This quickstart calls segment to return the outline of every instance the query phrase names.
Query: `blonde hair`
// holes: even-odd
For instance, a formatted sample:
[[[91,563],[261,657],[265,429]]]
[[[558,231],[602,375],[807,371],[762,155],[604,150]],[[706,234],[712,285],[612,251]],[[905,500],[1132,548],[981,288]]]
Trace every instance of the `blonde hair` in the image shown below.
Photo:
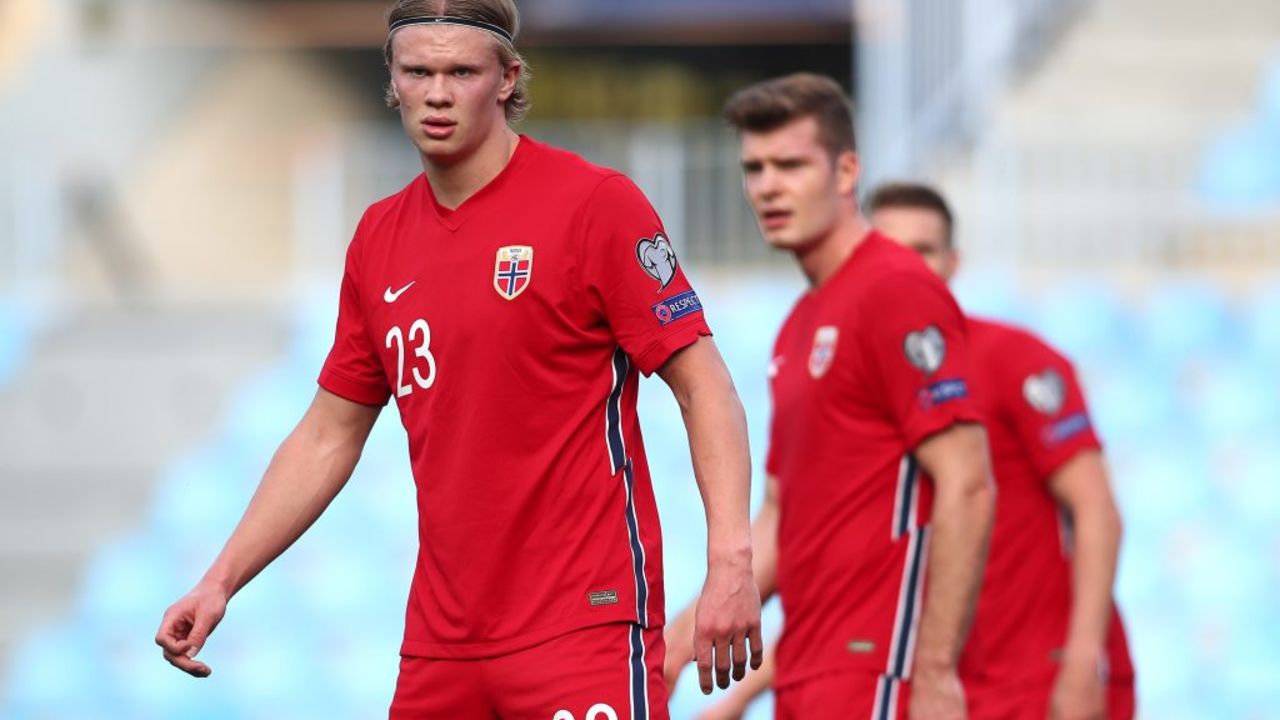
[[[520,14],[514,0],[396,0],[388,15],[388,27],[399,21],[410,18],[426,16],[448,16],[495,25],[508,32],[513,38],[517,37],[520,29]],[[521,66],[514,90],[503,106],[508,123],[516,123],[524,119],[530,109],[531,101],[528,85],[532,75],[529,65],[515,47],[495,33],[490,33],[497,47],[498,57],[503,69],[517,62]],[[384,46],[384,59],[389,69],[393,61],[392,38],[390,34]],[[395,108],[400,105],[392,87],[389,83],[386,90],[386,100],[388,107]]]

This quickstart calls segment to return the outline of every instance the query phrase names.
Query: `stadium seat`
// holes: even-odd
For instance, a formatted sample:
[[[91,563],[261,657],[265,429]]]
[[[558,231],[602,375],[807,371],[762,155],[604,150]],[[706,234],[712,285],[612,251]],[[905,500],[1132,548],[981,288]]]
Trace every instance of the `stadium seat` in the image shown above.
[[[1280,54],[1277,54],[1272,60],[1264,73],[1259,96],[1260,111],[1265,125],[1274,132],[1280,131]]]
[[[1158,360],[1161,356],[1174,362],[1230,347],[1237,339],[1238,329],[1233,322],[1233,315],[1222,290],[1207,283],[1174,280],[1162,283],[1148,292],[1143,299],[1135,327],[1142,335],[1140,340],[1149,357]]]
[[[0,388],[4,388],[12,379],[28,352],[28,324],[16,303],[7,302],[0,298]]]
[[[1274,366],[1280,362],[1280,282],[1273,281],[1259,287],[1251,296],[1243,320],[1248,343],[1245,351],[1255,353],[1261,361],[1270,363]]]
[[[1082,280],[1067,280],[1050,287],[1039,299],[1029,314],[1029,326],[1074,360],[1101,354],[1109,359],[1108,353],[1114,350],[1129,333],[1130,321],[1123,309],[1124,305],[1114,288],[1100,283]]]
[[[1274,207],[1280,200],[1280,139],[1275,131],[1255,119],[1225,132],[1209,144],[1202,160],[1198,183],[1199,195],[1210,209],[1226,215],[1247,214]]]
[[[105,714],[99,711],[108,692],[99,672],[68,672],[67,669],[102,664],[106,659],[95,645],[87,639],[82,625],[65,622],[54,626],[34,630],[22,641],[11,657],[11,668],[4,695],[0,697],[0,716],[10,718],[101,717]]]

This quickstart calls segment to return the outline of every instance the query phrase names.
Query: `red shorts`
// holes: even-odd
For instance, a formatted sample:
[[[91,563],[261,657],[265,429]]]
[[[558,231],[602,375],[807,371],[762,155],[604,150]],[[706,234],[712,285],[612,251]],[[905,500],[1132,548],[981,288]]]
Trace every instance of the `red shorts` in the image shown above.
[[[1043,720],[1047,716],[1055,679],[1050,678],[1046,680],[1002,683],[989,682],[981,683],[966,683],[966,689],[970,720]],[[1107,689],[1107,716],[1109,720],[1134,720],[1136,705],[1133,680],[1112,678]]]
[[[775,689],[775,720],[906,720],[910,682],[884,675],[856,673],[826,673]]]
[[[644,629],[635,624],[608,624],[575,631],[524,650],[492,658],[467,660],[402,657],[396,689],[389,715],[392,720],[497,720],[668,720],[667,699],[663,675],[665,647],[661,628]]]

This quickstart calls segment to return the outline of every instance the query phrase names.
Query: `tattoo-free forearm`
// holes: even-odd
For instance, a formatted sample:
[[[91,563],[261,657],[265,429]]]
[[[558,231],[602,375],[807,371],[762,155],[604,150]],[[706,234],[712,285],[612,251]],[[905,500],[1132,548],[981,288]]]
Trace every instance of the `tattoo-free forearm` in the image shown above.
[[[972,618],[982,578],[993,519],[995,490],[991,478],[984,431],[978,425],[958,425],[929,439],[917,449],[917,457],[934,480],[935,492],[928,549],[927,581],[915,659],[915,666],[951,671],[956,667]]]

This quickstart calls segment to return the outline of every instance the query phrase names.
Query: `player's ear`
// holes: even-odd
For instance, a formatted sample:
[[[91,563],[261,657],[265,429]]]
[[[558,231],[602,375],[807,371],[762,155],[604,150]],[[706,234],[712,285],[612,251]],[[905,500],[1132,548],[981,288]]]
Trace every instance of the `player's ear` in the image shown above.
[[[845,150],[836,157],[835,168],[838,192],[842,195],[851,195],[855,193],[857,187],[861,169],[859,157],[856,153],[850,150]]]
[[[502,81],[499,90],[499,98],[502,103],[506,103],[514,93],[521,73],[523,70],[522,64],[517,60],[512,60],[504,66]]]

